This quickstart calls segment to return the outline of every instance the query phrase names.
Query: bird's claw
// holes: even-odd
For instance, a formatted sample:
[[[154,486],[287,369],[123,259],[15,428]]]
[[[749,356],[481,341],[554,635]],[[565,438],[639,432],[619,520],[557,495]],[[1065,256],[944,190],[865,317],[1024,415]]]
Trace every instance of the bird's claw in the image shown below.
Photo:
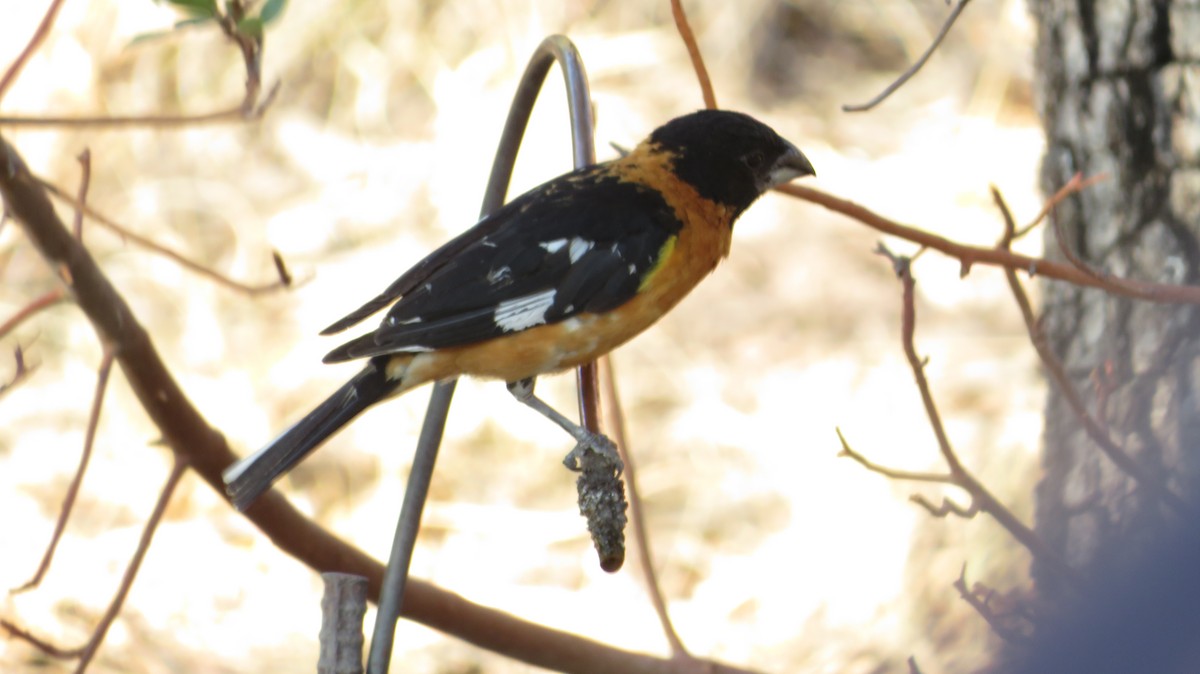
[[[582,470],[585,456],[590,452],[596,455],[613,468],[617,476],[623,472],[624,465],[619,456],[616,444],[606,436],[589,432],[587,437],[583,439],[563,458],[563,464],[570,470],[577,472]]]

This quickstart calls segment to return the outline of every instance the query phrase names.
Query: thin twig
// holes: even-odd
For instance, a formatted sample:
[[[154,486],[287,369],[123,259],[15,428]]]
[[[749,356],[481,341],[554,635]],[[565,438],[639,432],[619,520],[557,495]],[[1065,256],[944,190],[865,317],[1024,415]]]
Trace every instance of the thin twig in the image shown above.
[[[638,560],[646,588],[671,652],[674,658],[691,657],[674,627],[657,577],[645,520],[645,515],[637,487],[636,466],[629,449],[625,418],[620,401],[610,357],[606,356],[599,361],[602,407],[606,412],[606,421],[624,464],[624,477],[628,502],[631,533],[635,541],[634,554]]]
[[[105,393],[115,356],[114,350],[106,348],[97,372],[97,380],[85,435],[84,443],[77,469],[64,497],[52,536],[36,571],[32,578],[24,584],[12,590],[13,594],[23,592],[37,587],[47,573],[72,511],[91,457]]]
[[[1054,229],[1056,241],[1063,256],[1076,268],[1090,277],[1100,282],[1109,284],[1118,287],[1128,287],[1131,282],[1114,276],[1094,267],[1079,257],[1068,242],[1064,225],[1059,221],[1054,221]]]
[[[52,127],[103,129],[135,128],[169,129],[186,129],[205,124],[260,120],[275,98],[281,84],[277,81],[261,104],[247,107],[245,100],[231,107],[205,113],[169,115],[158,114],[148,115],[104,116],[91,117],[15,116],[0,117],[0,126],[33,128]]]
[[[717,104],[711,80],[694,34],[682,5],[682,0],[671,0],[672,13],[675,24],[688,52],[690,60],[698,80],[704,102],[707,109],[717,109]]]
[[[1004,273],[1008,285],[1026,326],[1030,340],[1043,364],[1050,379],[1079,421],[1089,437],[1105,455],[1121,470],[1173,509],[1180,513],[1188,513],[1189,507],[1185,500],[1170,489],[1165,480],[1151,475],[1123,448],[1115,441],[1094,415],[1089,412],[1082,396],[1067,374],[1065,368],[1049,343],[1034,312],[1030,299],[1014,270],[1006,267]],[[1005,223],[1005,233],[998,245],[999,249],[1006,249],[1014,237],[1014,220],[1011,211],[999,190],[993,187],[992,195]]]
[[[8,381],[0,385],[0,397],[2,397],[11,391],[28,377],[36,368],[36,366],[27,366],[22,348],[19,345],[14,348],[15,371]]]
[[[187,463],[183,456],[175,454],[171,470],[160,492],[159,497],[145,525],[134,554],[130,560],[117,591],[80,656],[80,660],[75,670],[75,674],[82,674],[99,648],[109,628],[121,609],[135,578],[172,495],[187,468]]]
[[[4,338],[22,323],[42,311],[66,299],[68,290],[60,286],[42,294],[24,306],[0,325],[0,338]]]
[[[0,81],[0,99],[2,99],[11,85],[15,82],[21,71],[32,55],[49,34],[62,4],[62,0],[53,0],[43,17],[38,27],[29,41],[15,60],[9,67]]]
[[[1022,238],[1039,225],[1054,208],[1069,196],[1108,179],[1107,173],[1101,173],[1084,179],[1081,173],[1077,173],[1049,199],[1045,203],[1037,215],[1026,225],[1013,233],[1013,238],[1018,239]]]
[[[984,591],[974,590],[968,587],[966,577],[966,565],[964,562],[959,577],[952,585],[959,593],[961,598],[969,604],[988,624],[995,633],[1009,643],[1021,644],[1028,641],[1028,635],[1014,628],[1006,622],[1005,618],[1012,617],[999,614],[990,606],[990,600],[995,593],[989,590]],[[1020,617],[1028,622],[1027,618]]]
[[[81,177],[76,199],[79,204],[84,205],[87,203],[87,195],[90,183],[91,173],[91,160],[90,149],[85,148],[77,158],[81,166]],[[84,213],[82,207],[76,207],[74,210],[73,231],[76,238],[82,241],[82,233]]]
[[[71,649],[64,649],[36,636],[30,632],[5,619],[0,619],[0,627],[11,637],[29,644],[40,652],[55,659],[68,660],[79,657],[83,651],[83,647]]]
[[[134,232],[98,211],[88,204],[80,201],[52,183],[42,179],[38,179],[44,188],[55,197],[81,211],[87,216],[97,223],[139,246],[173,261],[182,267],[226,287],[251,296],[277,291],[290,287],[290,277],[282,277],[278,280],[270,283],[255,285],[246,284],[228,277],[148,238]],[[278,259],[275,266],[278,270]]]
[[[916,472],[890,468],[873,462],[851,447],[840,428],[834,428],[842,447],[838,457],[844,456],[850,458],[861,465],[867,470],[892,479],[943,484],[955,484],[954,478],[951,474]]]
[[[1037,558],[1059,573],[1068,582],[1078,582],[1074,572],[1058,553],[1048,546],[1037,533],[1023,523],[1004,505],[971,473],[963,466],[947,435],[925,373],[925,361],[917,355],[915,343],[916,310],[915,305],[915,282],[907,258],[893,254],[881,243],[878,251],[890,259],[902,283],[902,303],[901,332],[903,349],[911,370],[931,428],[937,440],[939,450],[950,471],[954,484],[963,489],[972,497],[973,507],[989,514],[1008,532]]]
[[[916,494],[909,497],[909,501],[916,504],[924,509],[932,516],[938,518],[945,518],[952,515],[965,519],[973,519],[981,510],[979,503],[973,499],[968,507],[964,507],[947,497],[943,497],[941,505],[935,505],[921,494]]]
[[[942,42],[970,0],[959,0],[943,24],[938,34],[932,43],[917,61],[911,66],[897,79],[889,85],[879,94],[865,103],[859,104],[848,104],[841,106],[844,112],[857,112],[868,111],[881,103],[913,77],[926,63]]]
[[[1101,289],[1113,294],[1160,303],[1200,304],[1200,286],[1165,284],[1123,279],[1119,283],[1106,274],[1102,277],[1085,272],[1072,265],[989,247],[980,247],[959,243],[914,227],[904,225],[876,213],[860,205],[809,187],[789,183],[774,188],[778,191],[819,205],[855,220],[882,233],[931,248],[960,261],[965,273],[976,263],[1022,271],[1032,276],[1036,274],[1081,286]]]

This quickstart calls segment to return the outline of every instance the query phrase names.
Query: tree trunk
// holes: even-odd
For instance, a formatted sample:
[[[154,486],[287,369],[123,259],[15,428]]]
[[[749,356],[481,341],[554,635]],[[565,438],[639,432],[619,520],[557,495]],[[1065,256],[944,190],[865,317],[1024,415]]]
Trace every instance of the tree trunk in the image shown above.
[[[1079,171],[1088,176],[1107,174],[1106,180],[1061,204],[1054,216],[1069,246],[1090,266],[1112,276],[1161,282],[1196,284],[1200,271],[1200,0],[1029,0],[1037,25],[1037,86],[1048,147],[1041,174],[1042,189],[1050,195]],[[1042,480],[1037,489],[1036,527],[1045,540],[1073,566],[1082,570],[1136,547],[1168,517],[1163,502],[1144,482],[1163,481],[1188,503],[1200,502],[1200,325],[1195,307],[1130,300],[1058,282],[1045,282],[1043,328],[1091,413],[1151,479],[1138,482],[1103,455],[1085,431],[1060,391],[1052,390],[1047,403]],[[1034,575],[1040,596],[1054,601],[1065,587],[1052,570],[1034,563]],[[1053,227],[1046,230],[1046,256],[1063,259]]]

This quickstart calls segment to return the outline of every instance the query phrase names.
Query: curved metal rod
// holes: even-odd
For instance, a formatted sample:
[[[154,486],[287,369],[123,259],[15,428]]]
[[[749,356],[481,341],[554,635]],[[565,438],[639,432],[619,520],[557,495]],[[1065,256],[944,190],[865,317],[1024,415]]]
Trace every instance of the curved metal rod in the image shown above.
[[[496,153],[481,208],[481,218],[503,205],[520,145],[535,102],[551,66],[556,60],[560,65],[566,86],[571,123],[574,162],[577,169],[595,163],[594,127],[589,89],[582,61],[574,45],[565,36],[552,35],[541,43],[528,64],[515,93]],[[456,381],[448,380],[435,384],[420,433],[380,595],[377,615],[366,668],[367,674],[386,674],[390,664],[396,622],[399,617],[411,559],[428,490]],[[584,414],[585,425],[595,430],[595,399],[593,375],[591,420]]]

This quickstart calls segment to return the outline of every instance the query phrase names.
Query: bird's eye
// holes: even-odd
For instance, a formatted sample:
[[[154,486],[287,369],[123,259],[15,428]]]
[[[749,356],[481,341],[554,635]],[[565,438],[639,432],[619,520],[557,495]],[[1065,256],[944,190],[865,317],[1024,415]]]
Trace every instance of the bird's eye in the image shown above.
[[[763,167],[765,160],[764,154],[760,151],[753,151],[743,157],[743,161],[751,170],[758,171]]]

